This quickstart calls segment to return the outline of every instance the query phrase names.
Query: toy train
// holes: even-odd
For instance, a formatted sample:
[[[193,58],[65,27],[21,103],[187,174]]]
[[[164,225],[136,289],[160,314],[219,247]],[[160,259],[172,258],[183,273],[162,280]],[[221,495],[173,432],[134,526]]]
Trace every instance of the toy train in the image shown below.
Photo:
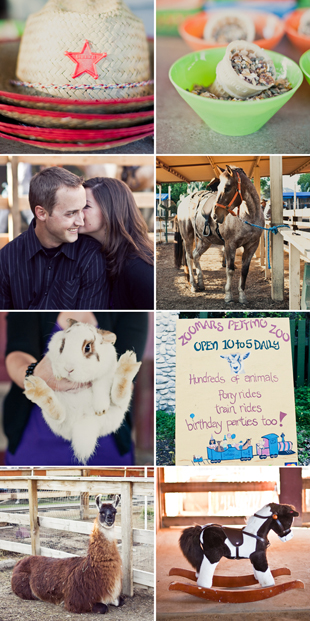
[[[278,455],[290,455],[295,453],[292,448],[293,443],[289,441],[285,441],[285,435],[283,432],[281,435],[281,441],[278,441],[279,435],[271,433],[262,437],[263,442],[256,444],[256,448],[257,454],[260,459],[266,459],[267,457],[274,458],[278,457]]]
[[[250,461],[253,457],[253,447],[249,446],[246,448],[237,448],[228,443],[228,447],[220,451],[213,450],[213,448],[207,447],[207,451],[208,459],[211,463],[219,463],[226,460],[231,460]]]
[[[280,455],[288,455],[295,454],[293,447],[293,443],[289,441],[285,441],[285,434],[281,433],[281,441],[278,441],[279,435],[272,433],[262,436],[262,441],[256,444],[256,454],[261,459],[266,459],[267,457],[276,458]],[[250,461],[253,457],[253,447],[246,442],[244,447],[240,446],[240,448],[228,444],[226,448],[221,447],[216,450],[210,446],[207,447],[207,454],[209,462],[214,463],[221,463],[222,461],[231,460]]]

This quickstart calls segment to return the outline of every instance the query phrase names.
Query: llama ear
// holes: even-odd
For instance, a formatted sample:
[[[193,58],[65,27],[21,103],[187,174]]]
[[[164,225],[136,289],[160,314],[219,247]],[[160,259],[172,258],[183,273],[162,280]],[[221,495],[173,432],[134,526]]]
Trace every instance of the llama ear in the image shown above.
[[[226,169],[230,176],[233,177],[233,171],[229,165],[226,165]]]
[[[120,501],[120,497],[119,495],[115,495],[112,503],[115,509],[117,507]]]
[[[71,327],[73,324],[78,323],[75,319],[69,318],[67,320],[68,327]]]
[[[102,339],[102,343],[106,342],[114,344],[115,343],[117,338],[115,334],[109,331],[98,329],[98,333],[101,335]]]
[[[100,494],[98,495],[97,495],[95,500],[98,510],[99,511],[100,511],[100,507],[101,501],[100,502],[101,496],[101,494]]]

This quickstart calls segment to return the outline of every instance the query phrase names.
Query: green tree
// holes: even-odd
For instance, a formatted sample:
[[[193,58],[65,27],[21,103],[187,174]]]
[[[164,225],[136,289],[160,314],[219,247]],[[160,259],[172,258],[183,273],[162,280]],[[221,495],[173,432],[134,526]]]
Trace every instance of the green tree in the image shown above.
[[[310,173],[303,173],[305,174],[301,174],[297,183],[297,184],[302,192],[310,192]]]
[[[171,200],[173,200],[175,204],[177,204],[179,200],[180,194],[184,193],[185,195],[187,192],[187,183],[179,183],[175,184],[171,184]],[[165,183],[163,184],[162,185],[162,194],[167,193],[168,193],[168,190],[169,184]]]
[[[270,177],[262,177],[260,181],[261,194],[265,199],[269,199],[270,197]]]

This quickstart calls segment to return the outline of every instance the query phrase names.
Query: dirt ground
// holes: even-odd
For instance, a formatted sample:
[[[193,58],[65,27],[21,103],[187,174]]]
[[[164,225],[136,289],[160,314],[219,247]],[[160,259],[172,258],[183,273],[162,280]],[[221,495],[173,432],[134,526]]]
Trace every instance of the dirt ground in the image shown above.
[[[169,591],[168,587],[172,581],[183,582],[191,582],[186,579],[168,575],[171,567],[192,568],[182,554],[178,542],[181,532],[181,528],[165,528],[157,532],[157,574],[156,579],[157,621],[214,621],[282,621],[308,621],[310,617],[310,592],[309,547],[310,532],[308,528],[302,527],[293,528],[293,540],[283,543],[272,531],[268,537],[271,543],[267,553],[268,562],[272,570],[278,567],[288,567],[291,571],[291,576],[283,576],[276,578],[276,584],[298,579],[304,583],[304,589],[291,590],[271,598],[255,602],[232,604],[208,601],[179,591]],[[248,559],[231,560],[222,558],[215,571],[215,575],[243,575],[252,574],[251,565]]]
[[[224,303],[224,290],[226,279],[225,268],[222,267],[222,249],[213,245],[201,258],[201,265],[204,277],[205,291],[192,293],[185,274],[182,267],[180,270],[174,267],[174,243],[157,244],[157,310],[224,310],[243,310],[247,309],[254,310],[287,310],[289,305],[288,256],[285,252],[285,261],[284,298],[283,302],[274,302],[271,298],[270,280],[266,280],[260,264],[260,260],[254,257],[251,262],[246,287],[247,305],[243,305],[238,302],[238,284],[241,268],[241,254],[237,254],[235,263],[236,267],[232,287],[234,301],[228,304]]]
[[[86,619],[90,621],[98,619],[98,615],[89,613],[79,615],[66,611],[63,605],[58,606],[38,601],[24,601],[17,597],[11,590],[11,581],[12,569],[0,570],[0,617],[1,621],[43,621],[67,621],[81,619]],[[133,598],[125,597],[125,602],[123,606],[117,609],[113,606],[109,606],[108,617],[111,621],[153,621],[154,615],[154,602],[153,589],[135,585]],[[18,555],[18,560],[22,555]],[[12,552],[9,558],[12,558]]]

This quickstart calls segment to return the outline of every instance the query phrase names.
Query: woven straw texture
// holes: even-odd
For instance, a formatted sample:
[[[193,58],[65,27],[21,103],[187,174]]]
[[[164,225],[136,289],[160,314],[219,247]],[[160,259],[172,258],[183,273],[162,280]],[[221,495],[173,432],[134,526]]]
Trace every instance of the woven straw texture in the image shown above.
[[[150,94],[151,86],[144,86],[106,89],[60,88],[50,87],[51,84],[59,86],[67,85],[74,86],[86,85],[93,87],[100,84],[122,84],[142,82],[150,79],[150,69],[147,42],[143,24],[124,4],[121,0],[49,0],[42,10],[28,18],[20,49],[16,73],[20,81],[44,85],[35,89],[47,95],[52,94],[59,97],[83,100],[92,99],[103,100],[119,98],[126,99]],[[98,75],[97,79],[87,73],[72,78],[77,65],[65,52],[80,54],[87,39],[92,54],[107,54],[94,65]]]
[[[116,128],[136,126],[152,122],[153,118],[153,112],[147,112],[133,113],[114,115],[89,115],[70,113],[63,117],[61,112],[56,112],[40,111],[33,109],[20,108],[16,106],[7,106],[1,103],[0,108],[0,114],[7,116],[23,123],[44,127],[67,128],[79,128],[83,129],[92,128]]]
[[[60,110],[68,112],[111,113],[125,112],[153,108],[154,102],[154,96],[150,95],[136,99],[127,99],[107,100],[96,101],[96,91],[91,91],[93,99],[91,100],[61,99],[53,93],[53,97],[46,93],[39,92],[35,89],[12,85],[12,80],[16,79],[16,66],[20,42],[6,42],[0,44],[0,101],[13,105],[34,108],[50,110]],[[153,67],[152,56],[153,58],[153,47],[149,41],[150,66]]]
[[[106,129],[86,130],[47,128],[43,128],[21,125],[16,125],[12,123],[6,123],[0,122],[0,132],[7,133],[12,136],[18,136],[29,139],[49,142],[72,143],[85,143],[89,142],[92,143],[117,140],[128,138],[139,135],[146,132],[151,133],[154,129],[152,123],[141,126],[116,129]]]
[[[67,153],[74,152],[86,152],[100,150],[107,150],[111,148],[123,146],[142,139],[152,134],[152,132],[147,132],[134,137],[117,140],[112,142],[77,144],[65,144],[42,142],[31,140],[25,140],[11,136],[0,132],[0,138],[4,138],[16,142],[20,142],[24,144],[39,147],[57,152],[63,152]]]

